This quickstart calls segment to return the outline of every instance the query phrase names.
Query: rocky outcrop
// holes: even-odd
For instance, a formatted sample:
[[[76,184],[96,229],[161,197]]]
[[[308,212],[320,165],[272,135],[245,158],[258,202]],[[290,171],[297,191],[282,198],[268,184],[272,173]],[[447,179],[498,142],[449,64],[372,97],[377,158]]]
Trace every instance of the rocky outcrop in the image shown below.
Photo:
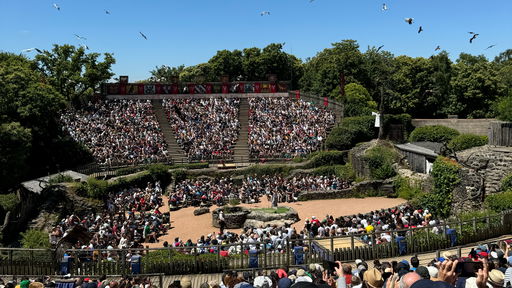
[[[212,226],[219,228],[218,215],[220,210],[224,209],[224,217],[226,224],[226,228],[231,229],[236,229],[246,227],[265,227],[268,225],[281,227],[287,224],[292,224],[300,220],[297,212],[293,209],[287,207],[288,211],[284,213],[267,213],[263,211],[256,210],[252,210],[242,207],[234,206],[236,207],[229,207],[219,208],[212,212]]]
[[[210,211],[208,207],[202,207],[204,208],[199,208],[194,210],[193,214],[195,215],[193,216],[197,216],[209,213]]]
[[[456,156],[457,160],[462,166],[460,172],[461,184],[453,190],[452,208],[455,213],[463,211],[470,211],[473,209],[482,207],[482,202],[487,195],[500,192],[501,180],[506,176],[512,172],[512,148],[485,146],[481,146],[459,152]]]
[[[309,191],[301,192],[298,198],[301,201],[313,200],[332,199],[354,198],[369,197],[378,197],[376,196],[387,197],[394,196],[395,192],[392,178],[385,180],[381,180],[363,181],[355,184],[351,187],[346,189],[339,190],[321,191]]]

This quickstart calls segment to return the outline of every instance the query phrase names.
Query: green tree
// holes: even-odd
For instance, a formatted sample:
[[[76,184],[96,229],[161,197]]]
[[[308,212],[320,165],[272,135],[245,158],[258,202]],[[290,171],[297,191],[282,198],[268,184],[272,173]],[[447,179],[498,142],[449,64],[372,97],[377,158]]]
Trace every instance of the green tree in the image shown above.
[[[303,66],[304,70],[303,76],[300,81],[301,89],[319,96],[336,98],[339,94],[340,77],[341,73],[345,73],[346,83],[365,83],[366,78],[363,64],[364,62],[363,55],[359,50],[359,46],[355,40],[344,40],[340,42],[332,43],[332,48],[327,48],[320,52],[314,57],[307,60]]]
[[[220,76],[225,75],[229,75],[231,80],[236,80],[238,76],[243,75],[243,69],[242,65],[243,59],[242,51],[238,50],[228,51],[230,50],[221,50],[208,61],[211,70],[211,74],[216,76],[218,80]]]
[[[451,80],[452,89],[447,107],[450,114],[457,114],[461,117],[476,118],[495,117],[495,111],[491,108],[499,97],[504,95],[505,87],[503,87],[498,76],[497,67],[496,63],[491,63],[483,56],[475,56],[464,53],[462,53],[454,66],[454,76]]]
[[[0,157],[4,157],[2,165],[20,158],[23,153],[23,163],[12,164],[15,177],[0,180],[4,186],[0,184],[0,188],[10,185],[14,182],[42,175],[64,168],[74,166],[82,161],[87,161],[91,155],[68,136],[64,134],[58,123],[58,116],[66,104],[65,98],[49,84],[44,76],[37,68],[36,63],[21,56],[7,53],[0,53],[0,125],[2,125],[2,152]]]
[[[186,66],[182,65],[175,67],[171,67],[164,65],[160,65],[162,66],[156,66],[155,69],[150,71],[151,75],[152,76],[148,79],[151,83],[152,82],[171,83],[173,77],[179,77],[185,68],[185,67]]]
[[[377,111],[377,104],[372,98],[367,90],[362,85],[355,83],[351,83],[345,86],[345,116],[347,117],[371,115],[371,111]]]
[[[67,45],[55,45],[51,51],[45,51],[35,57],[40,70],[44,75],[48,83],[54,87],[61,94],[65,96],[67,100],[75,104],[80,103],[86,100],[85,98],[92,95],[100,90],[100,85],[110,79],[114,74],[111,70],[111,66],[115,64],[115,60],[111,53],[106,53],[102,55],[98,53],[87,53],[83,47],[76,48],[75,46]],[[101,56],[103,61],[99,61]]]
[[[31,133],[30,129],[23,127],[17,122],[12,122],[8,123],[0,124],[0,190],[12,187],[20,181],[29,170],[27,159],[30,153],[31,143]]]

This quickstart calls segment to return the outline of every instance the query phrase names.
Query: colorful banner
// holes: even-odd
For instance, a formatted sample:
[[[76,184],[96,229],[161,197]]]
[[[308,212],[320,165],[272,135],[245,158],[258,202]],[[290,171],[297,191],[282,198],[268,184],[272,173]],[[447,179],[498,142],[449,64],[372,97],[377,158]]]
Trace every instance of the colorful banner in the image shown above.
[[[222,94],[228,94],[230,89],[229,88],[229,84],[225,83],[223,83],[222,86]]]
[[[134,95],[138,94],[138,85],[136,84],[127,84],[126,87],[126,94],[129,95]]]
[[[254,83],[254,92],[257,93],[261,93],[261,83]]]
[[[252,83],[245,83],[244,86],[245,87],[244,92],[247,93],[254,93],[254,84]]]
[[[144,89],[145,91],[144,85],[143,83],[139,83],[138,85],[137,94],[142,95],[144,94]]]
[[[171,86],[171,94],[179,94],[179,87],[177,83],[173,84]]]
[[[188,94],[195,94],[195,85],[193,84],[188,84]]]
[[[195,93],[200,94],[205,94],[206,90],[206,89],[205,85],[201,84],[197,84],[199,85],[195,85]]]
[[[275,93],[277,92],[277,88],[278,88],[276,84],[275,83],[271,83],[270,86],[270,91],[271,93]]]
[[[262,83],[264,84],[261,84],[261,92],[259,93],[269,93],[270,91],[270,84],[266,83]]]
[[[149,95],[156,94],[156,88],[154,84],[148,84],[144,85],[144,93],[145,95]]]
[[[213,85],[211,83],[207,83],[206,85],[205,83],[205,93],[207,94],[211,94],[213,89]]]

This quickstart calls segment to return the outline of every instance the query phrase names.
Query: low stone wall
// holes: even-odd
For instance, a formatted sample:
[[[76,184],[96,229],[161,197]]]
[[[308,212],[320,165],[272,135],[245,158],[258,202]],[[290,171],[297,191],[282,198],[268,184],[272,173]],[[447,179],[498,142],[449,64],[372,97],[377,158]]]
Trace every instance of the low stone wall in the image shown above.
[[[300,201],[314,200],[331,199],[353,198],[374,197],[379,196],[383,197],[387,197],[394,196],[395,192],[394,187],[392,180],[381,180],[365,181],[357,183],[350,188],[340,190],[328,191],[316,191],[302,192],[299,196]]]
[[[441,125],[449,127],[455,129],[461,133],[467,133],[479,135],[484,136],[488,136],[490,123],[496,120],[494,119],[412,119],[412,124],[414,127],[418,127],[434,125]]]

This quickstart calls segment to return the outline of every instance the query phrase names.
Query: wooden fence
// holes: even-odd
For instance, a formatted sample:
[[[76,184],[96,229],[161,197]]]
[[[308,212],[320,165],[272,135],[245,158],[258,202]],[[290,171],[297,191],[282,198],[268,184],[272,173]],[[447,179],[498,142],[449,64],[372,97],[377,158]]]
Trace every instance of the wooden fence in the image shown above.
[[[347,262],[357,259],[369,260],[398,257],[402,255],[436,251],[462,245],[474,243],[509,233],[512,226],[512,212],[505,212],[495,216],[447,223],[441,225],[410,229],[389,231],[392,241],[370,246],[381,235],[375,233],[333,237],[329,238],[294,239],[281,247],[281,251],[271,250],[263,243],[242,243],[226,245],[158,248],[132,249],[128,250],[114,249],[107,250],[103,249],[89,250],[72,249],[65,252],[73,257],[69,265],[61,262],[62,256],[50,250],[38,249],[0,248],[0,275],[51,275],[60,273],[64,264],[72,275],[125,275],[134,272],[129,256],[135,253],[142,255],[138,272],[143,274],[160,273],[171,275],[206,273],[218,273],[228,270],[237,270],[253,268],[264,269],[274,269],[285,266],[290,267],[313,263],[321,263],[325,260],[336,260]],[[293,248],[298,242],[302,240],[304,249],[303,262],[298,262]],[[222,256],[221,250],[231,250],[236,251],[228,256]],[[339,240],[349,244],[345,247],[335,247]],[[259,248],[257,253],[247,253],[250,248]],[[433,234],[433,228],[443,232]],[[206,251],[214,252],[201,254]]]

